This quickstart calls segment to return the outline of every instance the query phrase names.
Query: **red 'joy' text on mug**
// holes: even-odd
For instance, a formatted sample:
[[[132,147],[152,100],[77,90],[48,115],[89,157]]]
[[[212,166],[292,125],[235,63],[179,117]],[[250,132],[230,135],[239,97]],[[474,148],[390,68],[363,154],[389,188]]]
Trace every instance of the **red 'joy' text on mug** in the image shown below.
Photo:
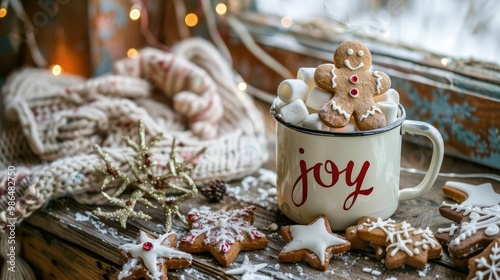
[[[345,173],[345,182],[350,187],[354,187],[354,189],[346,198],[343,205],[343,209],[347,211],[353,206],[359,194],[362,195],[369,196],[373,190],[373,186],[367,189],[362,189],[363,181],[366,175],[370,165],[369,161],[364,162],[358,175],[353,179],[354,161],[349,161],[345,169],[339,170],[338,166],[331,160],[327,160],[323,163],[319,162],[308,168],[304,160],[300,160],[299,164],[300,170],[300,175],[295,182],[292,189],[292,200],[295,206],[300,207],[307,201],[308,191],[308,174],[312,171],[315,182],[323,188],[330,188],[336,185],[342,173]],[[298,153],[304,154],[304,149],[300,148]],[[294,195],[294,194],[300,194],[297,200]],[[324,183],[328,179],[332,181]]]

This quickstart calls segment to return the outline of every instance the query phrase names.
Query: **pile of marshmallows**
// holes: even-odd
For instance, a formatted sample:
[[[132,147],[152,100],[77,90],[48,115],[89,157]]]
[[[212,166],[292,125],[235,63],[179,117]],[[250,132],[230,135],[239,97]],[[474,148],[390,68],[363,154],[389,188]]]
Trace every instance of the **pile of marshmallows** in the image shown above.
[[[297,79],[287,79],[281,82],[277,90],[278,96],[273,105],[280,117],[286,122],[298,126],[314,130],[338,132],[351,132],[358,131],[353,118],[349,122],[345,127],[337,128],[332,128],[323,123],[318,116],[317,111],[321,106],[329,101],[334,95],[317,87],[314,81],[314,73],[316,68],[308,68],[304,67],[299,69],[297,75]],[[374,100],[378,106],[386,116],[386,126],[399,119],[400,113],[398,106],[399,102],[399,95],[397,91],[393,89],[389,89],[383,94],[374,96]]]

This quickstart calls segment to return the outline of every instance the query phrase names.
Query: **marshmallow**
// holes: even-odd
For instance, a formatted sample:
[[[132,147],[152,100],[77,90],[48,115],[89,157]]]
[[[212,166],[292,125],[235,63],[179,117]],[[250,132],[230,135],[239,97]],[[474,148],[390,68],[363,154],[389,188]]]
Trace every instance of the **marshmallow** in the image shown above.
[[[306,105],[310,108],[315,110],[319,110],[320,107],[324,104],[328,102],[333,96],[333,94],[328,92],[324,91],[317,87],[314,87],[309,94],[309,95],[306,101]]]
[[[278,97],[274,103],[274,106],[278,112],[283,106],[287,105],[288,104],[284,102],[279,98]]]
[[[304,67],[303,68],[299,68],[297,75],[297,79],[303,80],[308,86],[310,91],[311,90],[316,86],[316,85],[314,81],[314,73],[316,69],[315,67],[308,68]]]
[[[386,125],[388,125],[394,122],[398,119],[398,115],[399,109],[397,103],[396,103],[389,101],[381,101],[376,103],[377,105],[382,111],[385,115],[386,119]]]
[[[399,104],[399,95],[397,91],[391,88],[384,93],[383,94],[374,96],[374,101],[376,102],[385,101],[389,101],[394,103]]]
[[[278,95],[281,100],[286,103],[290,103],[298,99],[305,101],[308,95],[309,89],[308,85],[302,80],[296,79],[287,79],[282,81],[278,87]]]
[[[304,119],[302,123],[302,127],[317,130],[330,131],[330,127],[329,127],[320,120],[318,115],[316,112],[315,114],[311,114]]]
[[[302,99],[298,99],[284,106],[280,109],[281,116],[284,121],[290,123],[294,125],[298,125],[299,124],[309,115],[307,107]]]

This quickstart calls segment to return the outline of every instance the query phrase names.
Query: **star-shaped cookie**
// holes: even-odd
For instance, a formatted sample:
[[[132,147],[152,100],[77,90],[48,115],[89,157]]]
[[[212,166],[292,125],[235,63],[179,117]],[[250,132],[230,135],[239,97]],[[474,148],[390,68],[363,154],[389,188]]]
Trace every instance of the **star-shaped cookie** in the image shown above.
[[[179,249],[188,252],[193,253],[210,252],[217,260],[221,265],[226,267],[230,265],[242,250],[253,250],[262,249],[266,247],[268,243],[266,236],[252,225],[255,207],[250,206],[245,208],[228,211],[218,211],[220,212],[204,211],[204,212],[193,210],[188,213],[188,222],[191,229],[186,236],[183,237],[179,245]]]
[[[391,219],[384,220],[380,218],[369,217],[365,216],[360,219],[356,225],[346,229],[346,238],[353,244],[352,249],[360,249],[371,244],[375,249],[375,255],[377,259],[385,258],[385,268],[390,269],[400,267],[406,264],[419,269],[424,269],[428,259],[432,259],[440,257],[442,252],[442,247],[434,237],[433,233],[429,228],[423,229],[420,228],[416,229],[406,222],[397,223]]]
[[[333,255],[337,255],[350,249],[350,243],[341,236],[332,233],[328,220],[325,215],[321,215],[309,225],[301,225],[283,226],[280,230],[283,237],[288,244],[282,249],[278,256],[279,262],[298,262],[304,260],[313,267],[319,270],[326,270]]]
[[[491,183],[486,183],[478,185],[474,185],[461,182],[447,181],[443,187],[443,193],[448,196],[455,201],[464,205],[481,206],[481,207],[495,205],[500,203],[500,194],[496,193]]]
[[[140,230],[139,243],[135,244],[125,244],[118,247],[121,251],[123,260],[126,262],[117,279],[138,279],[142,277],[146,279],[155,279],[163,280],[167,279],[167,269],[175,269],[187,267],[191,265],[192,257],[190,254],[174,249],[176,245],[176,234],[172,232],[166,233],[155,239],[153,236]]]
[[[482,253],[473,257],[468,261],[469,269],[469,273],[466,280],[479,279],[500,279],[500,238],[498,238],[493,241],[490,244]]]

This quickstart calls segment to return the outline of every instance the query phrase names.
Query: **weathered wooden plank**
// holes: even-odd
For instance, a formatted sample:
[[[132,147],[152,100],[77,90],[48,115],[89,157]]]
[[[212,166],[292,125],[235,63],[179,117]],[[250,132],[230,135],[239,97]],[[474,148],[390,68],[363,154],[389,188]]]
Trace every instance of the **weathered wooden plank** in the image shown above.
[[[100,256],[94,252],[87,250],[82,247],[69,243],[51,234],[26,224],[18,228],[22,243],[22,253],[24,258],[31,266],[39,279],[87,279],[91,280],[102,279],[116,279],[121,268]]]

